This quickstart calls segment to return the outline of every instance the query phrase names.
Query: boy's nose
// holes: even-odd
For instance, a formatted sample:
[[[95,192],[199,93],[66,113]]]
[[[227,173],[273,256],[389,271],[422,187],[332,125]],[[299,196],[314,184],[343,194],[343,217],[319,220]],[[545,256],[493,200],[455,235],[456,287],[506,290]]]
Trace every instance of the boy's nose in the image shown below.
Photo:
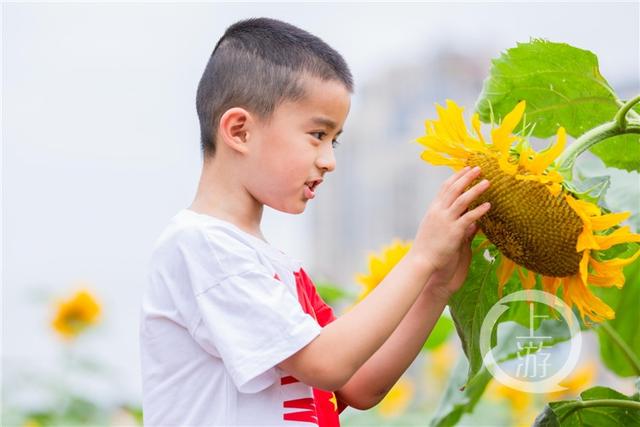
[[[316,161],[317,167],[326,171],[326,172],[330,172],[334,170],[336,165],[335,157],[334,152],[334,148],[330,145],[328,145],[328,148],[321,151]]]

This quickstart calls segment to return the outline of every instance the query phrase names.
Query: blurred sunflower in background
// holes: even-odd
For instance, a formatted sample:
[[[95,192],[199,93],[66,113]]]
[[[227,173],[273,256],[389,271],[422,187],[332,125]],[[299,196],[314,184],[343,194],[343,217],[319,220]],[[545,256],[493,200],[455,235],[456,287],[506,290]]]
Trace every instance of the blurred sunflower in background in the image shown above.
[[[544,396],[545,400],[550,401],[556,401],[565,399],[574,398],[580,394],[580,392],[592,386],[598,374],[598,366],[595,360],[589,360],[580,365],[569,377],[560,382],[560,385],[566,388],[564,390],[546,393]]]
[[[428,384],[434,384],[438,388],[444,388],[456,361],[458,353],[455,345],[449,340],[435,349],[429,352],[429,357],[425,358],[424,370],[423,372],[424,382]]]
[[[88,289],[80,289],[73,294],[69,299],[64,300],[60,300],[55,303],[56,309],[55,315],[52,321],[52,327],[64,340],[70,340],[75,338],[88,327],[97,323],[99,319],[101,311],[101,307],[98,301]]]
[[[499,296],[510,277],[516,272],[525,290],[536,286],[536,276],[540,276],[543,289],[555,295],[561,288],[564,302],[578,309],[583,320],[588,324],[588,318],[596,322],[616,317],[614,311],[588,289],[588,285],[606,287],[623,287],[625,279],[622,269],[640,256],[640,250],[628,258],[602,259],[601,252],[621,243],[640,242],[640,234],[633,234],[628,226],[618,227],[631,213],[604,213],[599,206],[570,192],[555,160],[563,152],[566,142],[566,133],[563,127],[558,128],[556,142],[541,152],[534,151],[524,137],[512,134],[525,112],[525,100],[518,103],[491,132],[489,141],[481,133],[479,115],[474,113],[471,122],[475,135],[469,133],[464,122],[463,109],[451,100],[446,100],[447,108],[436,105],[439,119],[425,121],[425,134],[415,140],[425,148],[421,156],[424,161],[436,165],[447,165],[456,171],[468,166],[480,166],[483,178],[488,179],[492,184],[473,204],[469,210],[489,200],[493,208],[478,221],[483,234],[502,252],[497,272]]]
[[[356,304],[364,299],[385,277],[408,251],[411,246],[411,242],[398,239],[394,239],[390,245],[384,247],[380,253],[371,253],[369,256],[369,272],[365,274],[360,273],[356,275],[356,281],[362,286],[362,290],[357,299]]]
[[[415,386],[413,380],[403,375],[389,391],[383,399],[377,406],[378,413],[383,417],[390,418],[398,416],[404,413],[412,402],[415,392]]]
[[[592,385],[597,375],[597,363],[592,360],[588,360],[579,367],[567,378],[559,384],[566,388],[561,391],[548,393],[544,394],[542,399],[536,399],[536,395],[511,388],[496,381],[492,381],[489,385],[487,391],[487,395],[489,399],[495,402],[503,402],[507,403],[510,410],[513,425],[524,425],[528,426],[532,425],[542,406],[549,401],[555,401],[569,398],[573,398],[586,388]]]

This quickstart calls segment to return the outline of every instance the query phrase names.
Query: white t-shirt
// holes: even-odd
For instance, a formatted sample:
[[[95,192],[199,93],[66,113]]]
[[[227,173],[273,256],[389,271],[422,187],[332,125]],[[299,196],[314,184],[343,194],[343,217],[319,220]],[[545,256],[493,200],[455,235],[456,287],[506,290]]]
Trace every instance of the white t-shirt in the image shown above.
[[[140,337],[144,425],[149,426],[274,425],[291,426],[339,426],[338,415],[345,407],[332,393],[312,388],[283,372],[276,365],[312,341],[326,324],[335,319],[331,308],[322,301],[298,260],[292,259],[266,242],[225,221],[184,208],[175,215],[156,242],[148,267],[148,281],[141,308]]]

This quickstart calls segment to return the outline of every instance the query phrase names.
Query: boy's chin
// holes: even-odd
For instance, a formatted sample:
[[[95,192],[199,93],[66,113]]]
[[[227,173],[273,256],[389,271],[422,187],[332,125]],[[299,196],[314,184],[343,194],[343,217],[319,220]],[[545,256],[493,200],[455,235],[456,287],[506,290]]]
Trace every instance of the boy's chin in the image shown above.
[[[283,212],[291,214],[300,214],[304,212],[306,208],[306,203],[304,203],[298,206],[290,207],[281,211]]]
[[[267,205],[273,209],[283,213],[294,214],[300,214],[304,212],[308,203],[305,201],[300,201],[299,203],[290,205],[283,206],[279,206]]]

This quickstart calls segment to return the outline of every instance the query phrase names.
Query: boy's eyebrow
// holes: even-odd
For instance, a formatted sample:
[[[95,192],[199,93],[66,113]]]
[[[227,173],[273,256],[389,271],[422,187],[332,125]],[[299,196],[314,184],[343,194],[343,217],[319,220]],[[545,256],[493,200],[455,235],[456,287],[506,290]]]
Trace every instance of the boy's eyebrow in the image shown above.
[[[314,117],[310,120],[315,124],[325,126],[330,130],[334,130],[337,126],[337,125],[333,120],[323,117]],[[343,130],[341,128],[337,133],[336,135],[340,135],[341,134]]]

